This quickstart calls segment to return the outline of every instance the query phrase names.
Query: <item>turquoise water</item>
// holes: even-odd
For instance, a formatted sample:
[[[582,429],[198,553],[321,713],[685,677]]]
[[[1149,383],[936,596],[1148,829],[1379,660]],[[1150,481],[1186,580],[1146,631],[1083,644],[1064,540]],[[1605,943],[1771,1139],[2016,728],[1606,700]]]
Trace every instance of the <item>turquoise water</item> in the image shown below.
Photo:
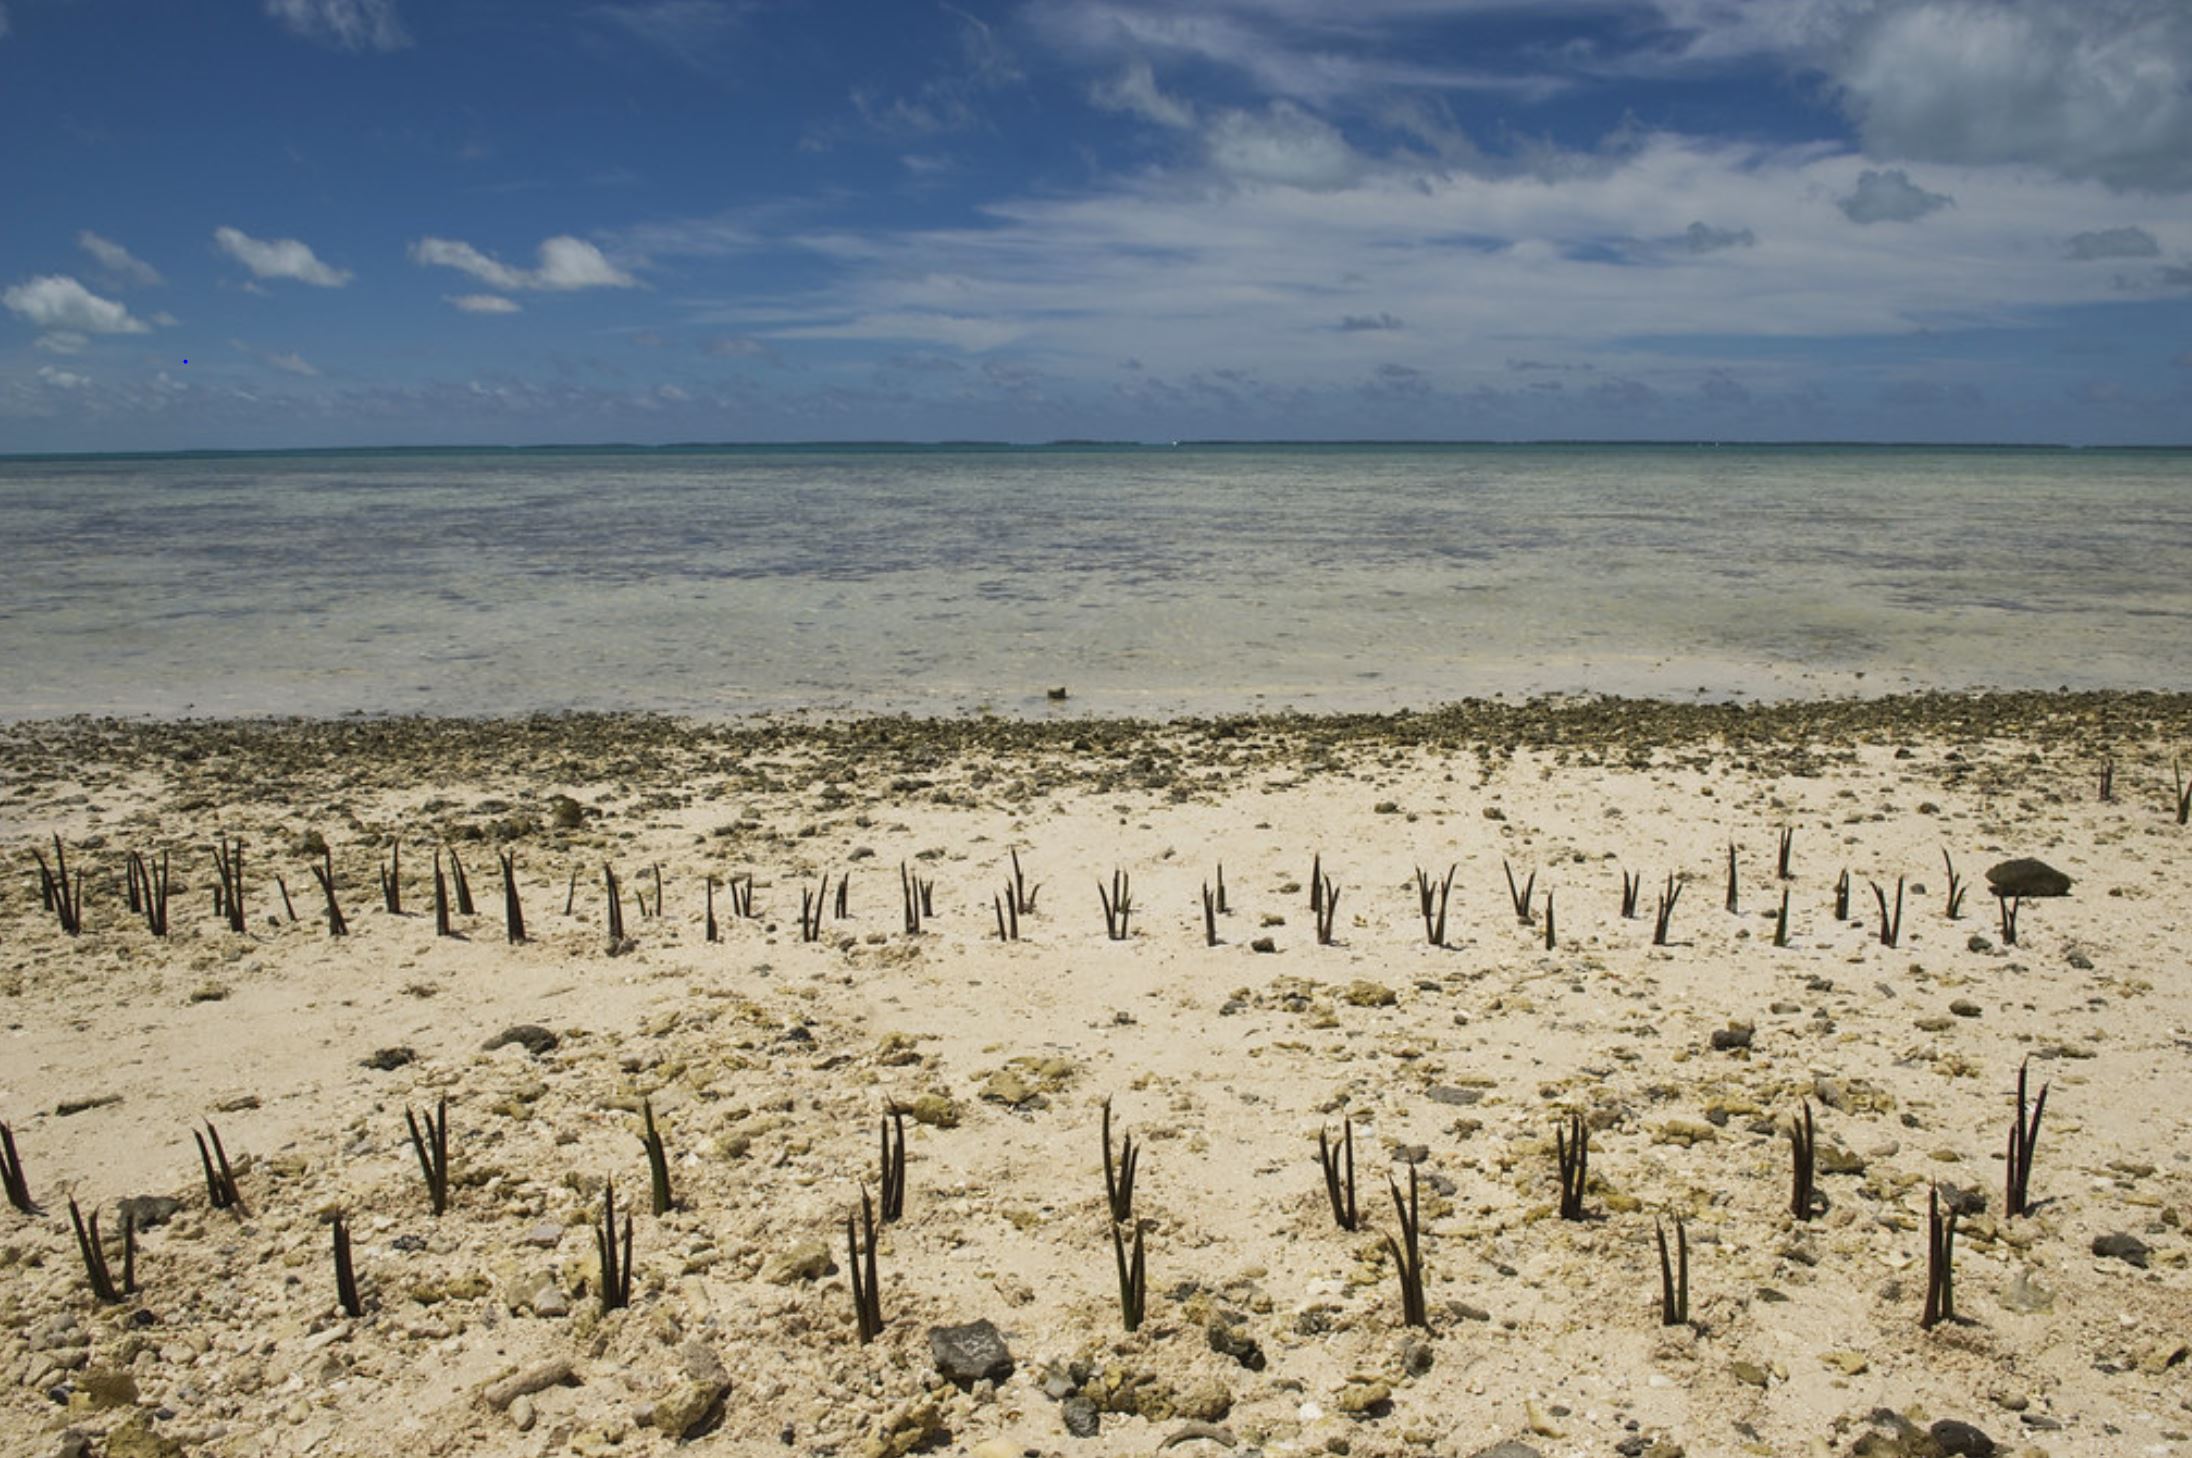
[[[1069,688],[1068,713],[1401,708],[1476,694],[1579,691],[1793,697],[1927,687],[2162,687],[2192,683],[2192,453],[1860,448],[1245,446],[1065,449],[753,448],[685,451],[389,452],[0,461],[0,716],[657,709],[712,714],[784,709],[1049,714],[1051,686]]]

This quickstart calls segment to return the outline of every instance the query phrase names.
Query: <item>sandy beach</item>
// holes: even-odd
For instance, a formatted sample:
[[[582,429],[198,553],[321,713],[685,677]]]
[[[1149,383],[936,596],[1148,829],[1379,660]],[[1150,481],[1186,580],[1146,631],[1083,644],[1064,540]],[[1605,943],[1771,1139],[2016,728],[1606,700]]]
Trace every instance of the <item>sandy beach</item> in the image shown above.
[[[0,1209],[0,1451],[44,1455],[797,1453],[1182,1454],[2166,1454],[2192,1450],[2188,936],[2192,830],[2178,824],[2171,764],[2192,742],[2186,696],[2011,694],[1754,706],[1482,701],[1410,715],[1170,721],[523,719],[20,723],[0,729],[1,1105],[40,1215]],[[880,1336],[858,1342],[846,1241],[892,1105],[906,1110],[904,1218],[879,1227]],[[1132,1214],[1147,1251],[1146,1319],[1123,1327],[1099,1120],[1139,1148]],[[124,1196],[178,1201],[136,1238],[134,1295],[95,1302],[67,1215],[71,1196],[100,1220],[117,1273]],[[2005,1152],[2023,1064],[2047,1096],[2024,1216],[2004,1210]],[[606,1179],[634,1215],[630,1306],[603,1312],[595,1237]],[[1957,1208],[1953,1318],[1924,1331],[1929,1191]],[[1414,1171],[1428,1328],[1408,1328],[1387,1237]],[[1984,872],[2021,856],[2068,874],[2068,897],[2024,900],[2010,946]],[[172,854],[171,927],[160,939],[125,904],[125,854]],[[435,1217],[404,1120],[448,1100],[450,1208]],[[1352,1125],[1362,1220],[1343,1231],[1328,1205],[1317,1140]],[[1554,1131],[1572,1114],[1590,1131],[1586,1220],[1560,1219]],[[1690,1251],[1689,1321],[1664,1326],[1654,1230],[1682,1220]],[[57,833],[83,886],[79,936],[42,905],[37,864]],[[985,1321],[1011,1355],[940,1373],[931,1329]],[[1789,1128],[1808,1103],[1817,1128],[1818,1209],[1792,1217]],[[242,1208],[212,1210],[191,1133],[212,1120],[232,1161]],[[462,859],[477,907],[436,935],[435,851]],[[245,930],[214,914],[215,844],[241,838]],[[1428,944],[1415,876],[1454,868],[1444,946]],[[642,1103],[662,1132],[675,1208],[651,1214]],[[329,1219],[350,1230],[363,1316],[338,1309]],[[498,851],[513,854],[529,940],[506,941]],[[1015,851],[1032,891],[1014,943],[997,926]],[[312,868],[326,846],[349,935],[331,938]],[[1310,905],[1313,864],[1339,895],[1327,946]],[[611,954],[603,866],[621,880],[626,939]],[[928,916],[907,932],[901,874],[934,884]],[[1106,936],[1113,872],[1131,877],[1127,935]],[[1222,866],[1228,907],[1207,947],[1201,894]],[[827,878],[831,910],[803,941],[800,897]],[[402,913],[388,912],[377,878],[400,843]],[[1669,881],[1681,887],[1662,946],[1652,932]],[[1885,946],[1872,885],[1902,917]],[[1952,921],[1945,851],[1966,893]],[[1519,918],[1502,862],[1532,897]]]

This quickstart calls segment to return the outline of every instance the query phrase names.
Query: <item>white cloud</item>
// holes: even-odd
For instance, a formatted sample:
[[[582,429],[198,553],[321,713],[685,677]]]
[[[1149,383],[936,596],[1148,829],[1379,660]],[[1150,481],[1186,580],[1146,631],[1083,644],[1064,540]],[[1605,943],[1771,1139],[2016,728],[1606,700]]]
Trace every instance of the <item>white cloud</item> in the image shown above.
[[[354,51],[372,50],[388,52],[408,46],[411,42],[396,13],[393,0],[264,0],[265,13],[301,38]]]
[[[902,311],[886,313],[871,313],[836,322],[791,326],[771,331],[777,337],[795,339],[908,340],[952,345],[972,353],[1007,346],[1026,332],[1022,325],[1007,321],[926,312]]]
[[[303,242],[293,239],[266,241],[253,238],[232,227],[222,226],[213,234],[219,248],[247,268],[259,279],[289,279],[321,287],[341,287],[351,280],[353,273],[326,264]]]
[[[1363,162],[1336,127],[1289,102],[1277,102],[1264,112],[1226,111],[1213,120],[1204,137],[1209,162],[1219,173],[1245,181],[1271,183],[1320,191],[1340,188],[1360,174]]]
[[[261,356],[270,367],[289,373],[308,377],[317,377],[321,372],[295,351],[279,353],[268,353]]]
[[[84,334],[70,329],[44,334],[34,341],[34,347],[53,354],[70,355],[81,353],[89,347],[90,339]]]
[[[5,5],[0,5],[0,38],[5,38],[10,29],[10,22]]]
[[[130,253],[127,248],[87,229],[80,232],[77,238],[78,245],[119,282],[149,286],[160,284],[163,280],[156,270]]]
[[[692,397],[687,391],[673,384],[661,384],[655,391],[656,396],[663,401],[674,404],[688,402]]]
[[[528,270],[512,267],[460,240],[427,237],[411,245],[410,258],[419,265],[450,267],[470,275],[491,288],[506,291],[532,290],[569,291],[599,287],[636,288],[638,280],[610,262],[596,245],[566,234],[544,240],[538,249],[539,268]]]
[[[614,24],[640,40],[693,65],[702,65],[729,40],[739,27],[749,7],[724,0],[637,0],[633,3],[596,5],[586,14]]]
[[[1116,77],[1096,83],[1091,90],[1091,102],[1103,109],[1128,113],[1168,128],[1185,129],[1194,126],[1195,114],[1190,104],[1164,93],[1159,87],[1152,67],[1146,59],[1136,57],[1129,61]]]
[[[1904,169],[1870,170],[1861,173],[1852,192],[1838,201],[1837,205],[1851,221],[1863,225],[1885,222],[1913,222],[1954,202],[1950,196],[1928,191],[1912,183]]]
[[[59,369],[49,366],[40,366],[36,373],[40,380],[54,387],[69,390],[78,390],[89,386],[92,382],[90,377],[72,371]]]
[[[2152,234],[2140,227],[2128,226],[2078,233],[2067,239],[2067,256],[2073,260],[2084,261],[2103,259],[2142,258],[2160,256],[2160,246]]]
[[[1683,235],[1683,244],[1692,254],[1703,254],[1731,248],[1756,246],[1757,238],[1750,228],[1729,229],[1713,227],[1701,221],[1693,221]]]
[[[151,317],[151,323],[161,327],[175,327],[180,324],[180,320],[170,312],[162,310],[154,313]]]
[[[69,275],[37,276],[0,294],[0,303],[42,329],[87,334],[131,334],[148,332],[150,326],[132,316],[122,303],[99,297]]]
[[[521,306],[513,300],[494,294],[470,294],[466,295],[445,296],[447,302],[463,312],[487,315],[506,315],[521,312]]]

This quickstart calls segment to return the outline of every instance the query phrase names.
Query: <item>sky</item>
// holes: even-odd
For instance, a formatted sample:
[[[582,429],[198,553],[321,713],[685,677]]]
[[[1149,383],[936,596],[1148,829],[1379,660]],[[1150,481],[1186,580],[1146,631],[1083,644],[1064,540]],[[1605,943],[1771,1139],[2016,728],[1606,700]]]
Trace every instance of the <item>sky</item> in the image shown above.
[[[0,452],[610,441],[1299,438],[2019,441],[2144,444],[2192,441],[2192,4],[2179,0],[368,0],[0,0]]]

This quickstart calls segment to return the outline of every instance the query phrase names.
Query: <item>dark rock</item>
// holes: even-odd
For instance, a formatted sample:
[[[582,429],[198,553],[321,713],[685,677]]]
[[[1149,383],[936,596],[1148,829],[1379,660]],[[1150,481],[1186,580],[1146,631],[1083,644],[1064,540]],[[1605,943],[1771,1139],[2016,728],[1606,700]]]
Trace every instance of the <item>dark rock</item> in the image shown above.
[[[1507,1440],[1480,1451],[1471,1458],[1544,1458],[1539,1450],[1525,1443],[1513,1440]]]
[[[1714,1031],[1710,1038],[1711,1047],[1718,1051],[1730,1051],[1750,1048],[1755,1031],[1751,1024],[1733,1024],[1728,1027]]]
[[[1208,1421],[1194,1420],[1183,1424],[1165,1437],[1158,1445],[1157,1452],[1162,1453],[1174,1447],[1191,1441],[1202,1440],[1214,1442],[1224,1448],[1230,1449],[1238,1446],[1238,1439],[1229,1428]]]
[[[70,1428],[61,1433],[58,1458],[90,1458],[94,1451],[91,1435],[81,1430]]]
[[[2114,1233],[2094,1238],[2090,1247],[2095,1256],[2118,1259],[2141,1269],[2148,1267],[2149,1247],[2136,1237],[2126,1233]]]
[[[1241,1327],[1221,1318],[1211,1322],[1206,1331],[1207,1344],[1212,1351],[1232,1358],[1250,1371],[1263,1371],[1267,1363],[1266,1355],[1254,1337]]]
[[[133,1223],[137,1231],[150,1230],[164,1224],[182,1209],[182,1202],[175,1198],[163,1195],[144,1195],[123,1198],[117,1203],[116,1224]]]
[[[1944,1454],[1957,1455],[1961,1458],[1990,1458],[1997,1450],[1997,1445],[1988,1435],[1973,1425],[1956,1420],[1944,1419],[1932,1423],[1928,1435]]]
[[[1986,877],[1994,894],[2005,897],[2042,898],[2068,896],[2072,883],[2067,875],[2039,860],[2031,858],[2019,858],[2000,863],[1987,870]]]
[[[510,1044],[520,1045],[536,1057],[545,1054],[558,1046],[558,1036],[538,1025],[522,1024],[507,1028],[483,1044],[484,1051],[493,1051]]]
[[[1010,1376],[1014,1365],[1013,1358],[1001,1335],[992,1322],[985,1319],[957,1326],[932,1327],[929,1332],[930,1347],[938,1372],[963,1389],[981,1380],[1001,1381]]]
[[[1404,1342],[1402,1356],[1403,1371],[1410,1377],[1420,1377],[1428,1373],[1434,1365],[1435,1354],[1430,1342],[1412,1338]]]
[[[1101,1413],[1087,1397],[1075,1396],[1067,1400],[1062,1407],[1062,1415],[1065,1427],[1072,1436],[1087,1438],[1097,1436],[1101,1425]]]
[[[1467,1106],[1477,1104],[1482,1099],[1482,1090],[1445,1085],[1432,1085],[1428,1091],[1428,1096],[1432,1101],[1453,1106]]]
[[[557,829],[578,829],[583,823],[585,810],[573,797],[558,794],[550,799],[550,824]]]
[[[1277,949],[1275,939],[1268,937],[1260,937],[1254,939],[1251,943],[1252,952],[1267,954],[1275,953]]]
[[[361,1062],[361,1066],[375,1071],[393,1071],[415,1061],[416,1054],[409,1046],[396,1046],[377,1050]]]
[[[1987,1196],[1976,1188],[1970,1189],[1944,1182],[1938,1187],[1942,1203],[1947,1209],[1960,1216],[1974,1217],[1984,1213],[1987,1206]]]

